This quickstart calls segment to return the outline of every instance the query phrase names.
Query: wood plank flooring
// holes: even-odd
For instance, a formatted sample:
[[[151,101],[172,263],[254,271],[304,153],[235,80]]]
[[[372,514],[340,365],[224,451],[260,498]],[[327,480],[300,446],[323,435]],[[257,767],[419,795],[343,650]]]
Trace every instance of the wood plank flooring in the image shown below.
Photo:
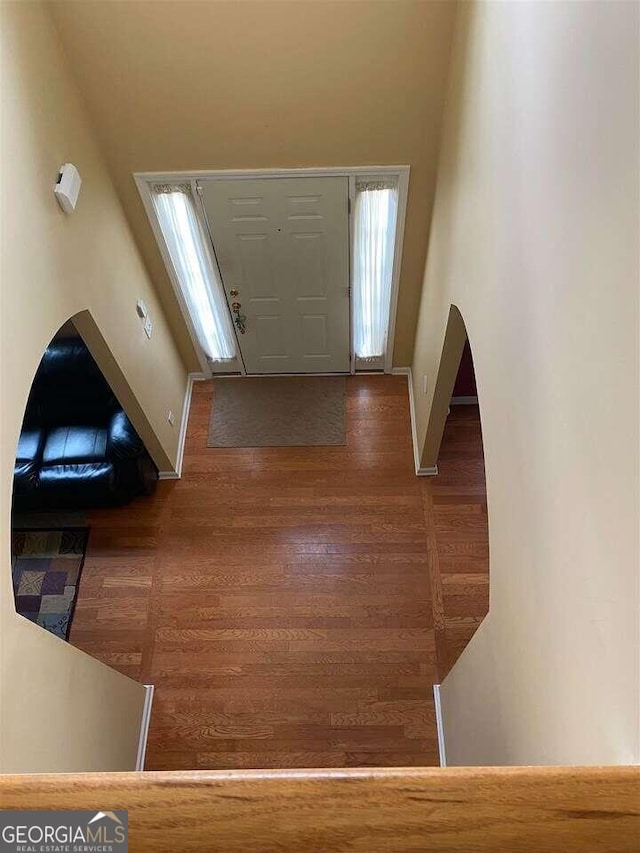
[[[438,477],[420,479],[426,522],[438,677],[442,681],[467,645],[489,609],[489,555],[486,489],[480,420],[478,405],[452,406],[445,428],[438,464]]]
[[[454,408],[448,421],[438,478],[414,477],[406,378],[390,376],[361,376],[347,381],[347,444],[341,447],[214,449],[205,447],[214,384],[195,383],[181,481],[161,481],[156,494],[120,509],[90,512],[91,537],[70,638],[71,642],[131,677],[156,686],[146,769],[242,768],[419,765],[438,764],[432,687],[450,667],[487,610],[488,552],[482,454],[477,407]]]

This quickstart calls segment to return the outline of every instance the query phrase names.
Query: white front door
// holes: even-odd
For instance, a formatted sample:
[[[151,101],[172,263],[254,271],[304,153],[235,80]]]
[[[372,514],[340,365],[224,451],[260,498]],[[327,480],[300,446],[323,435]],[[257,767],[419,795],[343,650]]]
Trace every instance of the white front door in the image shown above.
[[[226,294],[238,332],[238,338],[246,370],[249,374],[340,372],[350,372],[350,355],[348,181],[346,177],[203,180],[199,183]]]

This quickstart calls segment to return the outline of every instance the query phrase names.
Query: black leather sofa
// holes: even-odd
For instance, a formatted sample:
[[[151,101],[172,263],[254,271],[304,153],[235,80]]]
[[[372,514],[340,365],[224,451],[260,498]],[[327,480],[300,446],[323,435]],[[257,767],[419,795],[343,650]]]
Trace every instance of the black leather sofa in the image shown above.
[[[82,340],[77,337],[53,341],[43,356],[30,393],[16,456],[13,490],[13,510],[33,509],[84,508],[124,504],[138,495],[151,493],[157,484],[158,472],[143,444]]]

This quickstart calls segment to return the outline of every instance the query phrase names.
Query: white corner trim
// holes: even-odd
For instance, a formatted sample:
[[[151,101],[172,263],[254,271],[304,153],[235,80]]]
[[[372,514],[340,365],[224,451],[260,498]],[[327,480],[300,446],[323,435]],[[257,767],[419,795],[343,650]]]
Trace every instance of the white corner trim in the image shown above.
[[[441,767],[447,766],[445,745],[444,730],[442,711],[440,690],[441,684],[434,684],[433,687],[438,743],[439,757]]]
[[[384,359],[384,370],[387,374],[392,371],[393,355],[397,321],[397,312],[399,296],[400,274],[403,252],[407,205],[408,199],[409,168],[398,173],[398,187],[396,221],[396,230],[394,244],[394,252],[392,268],[392,282],[388,331]]]
[[[140,771],[144,770],[144,766],[148,736],[154,692],[154,685],[143,685],[145,689],[145,696],[141,724],[136,762],[136,771]]]
[[[161,471],[158,476],[160,480],[173,480],[181,478],[183,460],[191,401],[192,391],[194,382],[203,380],[206,378],[203,373],[196,372],[188,374],[184,400],[183,404],[178,442],[176,469],[172,471]]]
[[[416,418],[415,402],[411,367],[395,367],[391,370],[392,375],[407,375],[412,438],[415,472],[417,476],[436,476],[438,473],[437,465],[432,467],[421,467],[420,462],[420,451],[418,445]]]
[[[437,476],[439,472],[437,464],[436,466],[424,467],[419,468],[416,472],[417,476]]]
[[[450,405],[478,405],[478,397],[474,395],[468,396],[454,396],[451,398]]]

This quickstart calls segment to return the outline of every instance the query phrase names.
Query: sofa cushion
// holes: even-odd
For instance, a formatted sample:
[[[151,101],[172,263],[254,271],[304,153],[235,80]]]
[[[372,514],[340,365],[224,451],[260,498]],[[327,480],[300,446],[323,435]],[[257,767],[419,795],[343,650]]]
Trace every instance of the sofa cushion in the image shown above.
[[[100,462],[105,461],[107,440],[107,430],[94,426],[68,426],[51,429],[47,436],[43,453],[43,465],[58,465],[62,464]]]
[[[110,458],[119,459],[127,459],[139,456],[143,454],[145,449],[142,442],[126,414],[121,410],[112,416],[108,429],[107,453]]]
[[[24,429],[19,438],[16,456],[16,462],[33,462],[39,460],[44,442],[45,435],[44,430],[36,428]]]
[[[115,472],[112,464],[108,462],[95,462],[91,463],[43,466],[39,473],[39,493],[53,508],[59,504],[72,505],[99,505],[113,500],[115,492]]]
[[[17,461],[14,467],[14,478],[13,483],[14,495],[21,497],[33,494],[37,488],[38,484],[38,464],[33,461]]]
[[[119,406],[109,386],[82,339],[66,339],[54,342],[46,349],[35,377],[26,411],[25,422],[52,427],[65,424],[80,425],[91,422],[105,427],[114,410]]]

